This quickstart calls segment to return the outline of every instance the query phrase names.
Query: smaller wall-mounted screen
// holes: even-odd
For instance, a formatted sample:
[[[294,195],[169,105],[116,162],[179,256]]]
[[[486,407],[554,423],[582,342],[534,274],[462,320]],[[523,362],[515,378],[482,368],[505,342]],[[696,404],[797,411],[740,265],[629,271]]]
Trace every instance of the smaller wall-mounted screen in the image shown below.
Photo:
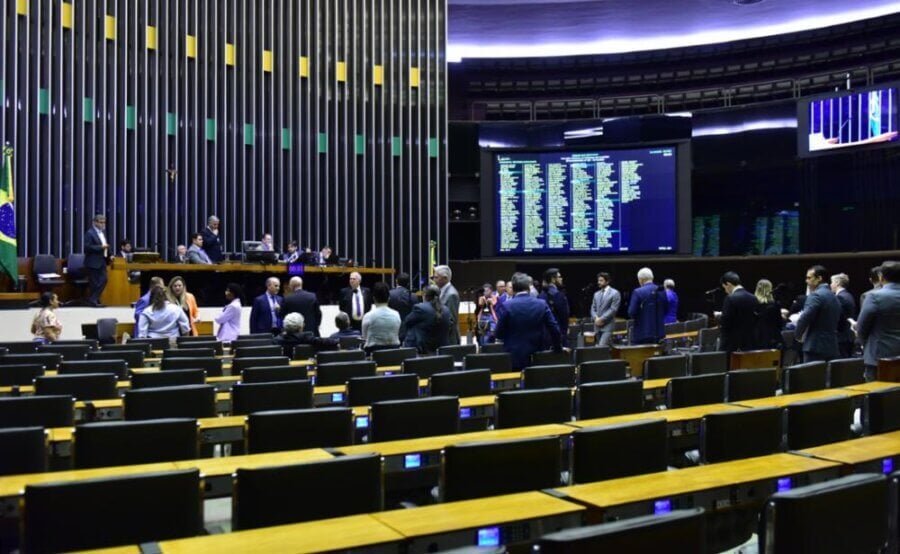
[[[824,97],[818,97],[802,101],[798,112],[799,131],[798,150],[801,155],[823,153],[848,148],[870,146],[881,146],[898,141],[897,87],[886,87],[851,93],[837,93]]]

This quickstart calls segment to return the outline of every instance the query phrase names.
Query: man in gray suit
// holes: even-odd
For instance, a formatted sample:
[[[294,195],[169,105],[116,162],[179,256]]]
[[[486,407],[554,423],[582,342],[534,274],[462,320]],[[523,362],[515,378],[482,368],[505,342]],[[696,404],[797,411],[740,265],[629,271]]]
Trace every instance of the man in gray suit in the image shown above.
[[[882,288],[870,291],[861,310],[857,324],[857,330],[860,341],[864,346],[864,356],[867,380],[873,380],[878,359],[900,356],[900,262],[890,261],[884,263],[881,268]]]
[[[191,235],[192,243],[187,252],[187,259],[189,264],[212,264],[211,259],[203,248],[204,241],[202,233],[195,233]]]
[[[611,287],[611,277],[609,273],[601,272],[596,276],[599,290],[594,294],[591,309],[591,316],[594,322],[597,339],[596,345],[602,347],[610,346],[614,328],[615,318],[621,304],[621,295],[619,291]]]
[[[449,341],[450,345],[460,345],[459,314],[460,298],[457,289],[451,284],[452,274],[451,269],[445,265],[439,265],[434,267],[434,274],[433,278],[435,283],[440,289],[440,301],[449,311],[451,319]]]
[[[806,279],[808,289],[812,291],[807,297],[802,311],[796,325],[796,335],[803,345],[804,362],[821,361],[828,361],[839,357],[837,334],[838,322],[841,316],[841,307],[839,302],[828,285],[826,269],[819,264],[808,269]]]

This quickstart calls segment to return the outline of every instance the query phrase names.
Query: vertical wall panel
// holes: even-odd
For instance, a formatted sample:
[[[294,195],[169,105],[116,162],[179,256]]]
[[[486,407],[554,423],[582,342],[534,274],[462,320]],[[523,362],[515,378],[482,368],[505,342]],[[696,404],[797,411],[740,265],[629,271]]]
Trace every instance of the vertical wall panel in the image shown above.
[[[239,250],[241,242],[271,231],[279,248],[292,239],[314,249],[329,243],[339,255],[363,263],[390,266],[426,278],[429,241],[438,242],[442,260],[447,253],[446,176],[446,0],[73,0],[30,0],[28,14],[17,14],[15,1],[0,0],[4,18],[0,24],[0,138],[15,148],[19,250],[24,257],[47,252],[62,256],[82,250],[82,235],[94,212],[107,214],[111,242],[129,238],[137,246],[156,248],[167,257],[213,214],[221,216],[226,249]]]

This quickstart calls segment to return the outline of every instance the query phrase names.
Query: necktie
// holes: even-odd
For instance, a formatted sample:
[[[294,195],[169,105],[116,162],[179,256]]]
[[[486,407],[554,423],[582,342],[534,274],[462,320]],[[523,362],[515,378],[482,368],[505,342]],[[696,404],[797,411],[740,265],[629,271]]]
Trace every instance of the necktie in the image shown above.
[[[354,319],[362,319],[362,314],[361,295],[359,289],[355,289],[354,294]]]
[[[274,297],[272,295],[268,295],[270,307],[272,327],[278,327],[278,321],[276,312],[275,308],[276,304]]]

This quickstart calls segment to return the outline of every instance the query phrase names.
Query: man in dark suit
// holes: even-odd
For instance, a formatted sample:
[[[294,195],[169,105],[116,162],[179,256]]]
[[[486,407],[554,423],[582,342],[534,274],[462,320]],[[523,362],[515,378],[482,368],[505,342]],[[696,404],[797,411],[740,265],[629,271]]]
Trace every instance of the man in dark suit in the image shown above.
[[[545,349],[544,338],[549,337],[552,349],[556,352],[562,352],[562,336],[557,322],[546,302],[530,296],[529,292],[533,281],[527,274],[517,273],[511,278],[514,297],[505,302],[503,311],[499,318],[496,329],[496,335],[503,343],[505,350],[511,354],[513,367],[518,370],[529,366],[531,354]]]
[[[638,271],[637,276],[640,286],[633,290],[629,304],[628,313],[629,318],[634,319],[631,344],[654,344],[660,342],[665,336],[664,319],[668,309],[668,301],[664,289],[655,285],[652,271],[645,266]]]
[[[273,276],[266,279],[266,292],[255,298],[252,305],[249,324],[251,333],[265,333],[270,332],[274,335],[280,334],[282,325],[281,323],[283,298],[278,293],[280,289],[280,282],[278,278]]]
[[[298,313],[302,315],[304,319],[306,332],[310,332],[316,337],[320,337],[319,330],[322,316],[320,306],[316,295],[310,292],[303,290],[303,281],[301,277],[296,276],[291,278],[288,286],[293,292],[285,296],[281,311],[285,318],[289,313]]]
[[[107,262],[109,255],[109,243],[105,235],[106,217],[102,214],[98,214],[93,217],[92,225],[84,235],[83,248],[85,256],[84,264],[87,269],[90,293],[87,300],[88,304],[95,307],[100,307],[100,297],[107,283]]]
[[[372,305],[372,298],[371,293],[368,288],[361,287],[361,275],[357,272],[351,272],[349,279],[349,286],[342,289],[339,293],[339,309],[350,317],[351,327],[357,331],[361,331],[363,316],[368,312]]]
[[[849,285],[849,278],[844,272],[830,276],[830,288],[834,293],[841,307],[841,314],[838,324],[837,330],[839,357],[846,358],[850,357],[852,353],[855,336],[850,326],[850,319],[856,319],[857,311],[856,302],[854,296],[846,289]]]
[[[409,291],[410,281],[410,277],[408,273],[403,272],[398,274],[396,280],[397,286],[390,290],[388,303],[388,307],[397,311],[400,315],[401,321],[404,321],[411,311],[414,304],[419,302],[418,297]]]
[[[828,361],[838,357],[837,330],[838,324],[841,314],[841,306],[825,281],[827,277],[826,269],[819,264],[808,269],[806,279],[807,286],[812,292],[808,295],[802,311],[797,321],[795,335],[798,341],[803,343],[804,362],[821,361]]]
[[[755,343],[757,320],[758,300],[755,295],[743,288],[740,278],[737,273],[730,271],[721,276],[720,283],[727,295],[723,303],[723,309],[719,317],[721,349],[729,353],[742,350],[752,350],[757,347]]]
[[[539,296],[539,298],[544,300],[549,306],[560,329],[560,332],[565,341],[568,334],[568,327],[570,310],[568,300],[566,294],[559,289],[563,283],[563,276],[558,268],[550,268],[545,271],[543,278],[543,290]]]
[[[189,263],[187,249],[186,245],[180,244],[176,247],[176,253],[174,258],[172,259],[172,263]]]
[[[889,261],[880,266],[879,280],[882,286],[868,294],[860,312],[857,328],[860,341],[864,347],[864,357],[866,368],[866,379],[870,381],[875,378],[878,359],[900,356],[900,262]]]
[[[222,247],[219,236],[220,219],[213,215],[208,218],[208,225],[201,232],[203,240],[202,247],[212,263],[220,263],[223,259]]]

